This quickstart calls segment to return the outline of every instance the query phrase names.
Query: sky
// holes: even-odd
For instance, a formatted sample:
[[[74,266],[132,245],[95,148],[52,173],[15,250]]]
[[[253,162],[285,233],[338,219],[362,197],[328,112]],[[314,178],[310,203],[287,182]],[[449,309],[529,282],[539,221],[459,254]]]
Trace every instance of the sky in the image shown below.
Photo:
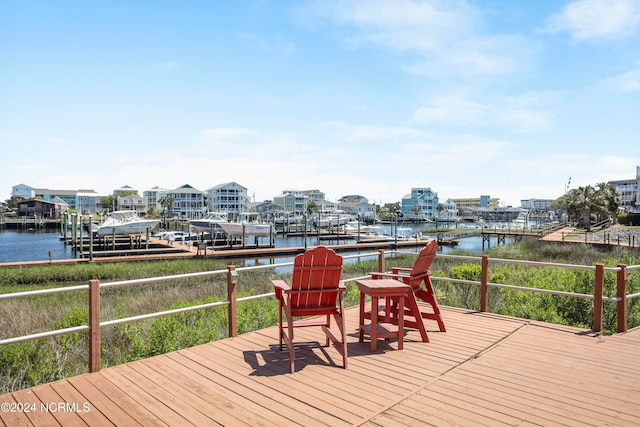
[[[320,190],[333,202],[346,195],[362,195],[375,204],[398,202],[415,187],[430,187],[441,199],[488,196],[499,198],[502,206],[520,206],[521,199],[555,199],[569,189],[614,180],[634,178],[640,159],[640,0],[512,0],[356,0],[114,1],[105,2],[32,0],[28,2],[0,0],[0,200],[8,199],[15,184],[52,189],[91,189],[105,196],[126,185],[142,192],[155,186],[172,189],[188,184],[200,190],[233,181],[247,188],[253,201],[269,200],[287,190]]]

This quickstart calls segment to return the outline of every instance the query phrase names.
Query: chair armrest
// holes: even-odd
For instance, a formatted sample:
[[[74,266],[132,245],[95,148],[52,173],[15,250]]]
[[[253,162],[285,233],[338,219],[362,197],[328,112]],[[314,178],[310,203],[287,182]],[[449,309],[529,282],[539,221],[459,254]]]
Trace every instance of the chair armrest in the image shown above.
[[[280,300],[282,297],[283,292],[286,292],[290,290],[290,287],[284,280],[278,279],[274,280],[271,280],[272,285],[274,286],[275,294],[276,298]]]
[[[397,274],[401,273],[402,272],[410,272],[413,270],[410,268],[394,267],[396,268],[392,268],[392,273]]]
[[[394,278],[398,279],[407,278],[410,276],[404,274],[400,274],[385,272],[370,272],[372,273],[368,273],[371,275],[372,279],[385,278]]]
[[[347,289],[345,284],[344,281],[340,281],[339,284],[338,289],[339,287],[340,291],[346,291]]]

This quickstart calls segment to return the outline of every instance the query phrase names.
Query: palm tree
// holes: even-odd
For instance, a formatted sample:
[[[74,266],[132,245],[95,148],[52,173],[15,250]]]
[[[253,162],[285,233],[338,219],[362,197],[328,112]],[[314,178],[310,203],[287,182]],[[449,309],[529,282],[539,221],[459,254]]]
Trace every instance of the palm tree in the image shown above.
[[[556,201],[556,205],[566,210],[570,218],[574,218],[578,222],[589,232],[591,227],[591,214],[603,213],[607,211],[607,203],[603,194],[601,191],[597,191],[594,187],[589,185],[571,190]]]
[[[158,202],[163,209],[162,213],[163,223],[163,227],[165,227],[166,215],[167,208],[171,207],[173,204],[175,200],[173,197],[169,196],[158,199]]]
[[[602,182],[597,184],[597,191],[600,193],[604,200],[606,205],[606,213],[611,215],[615,219],[618,210],[621,204],[621,198],[619,193],[614,186],[610,184]]]

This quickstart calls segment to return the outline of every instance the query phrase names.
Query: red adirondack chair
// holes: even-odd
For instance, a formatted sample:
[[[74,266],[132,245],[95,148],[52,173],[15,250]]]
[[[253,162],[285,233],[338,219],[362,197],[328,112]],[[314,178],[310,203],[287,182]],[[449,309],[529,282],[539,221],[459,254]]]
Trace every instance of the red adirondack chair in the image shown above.
[[[429,304],[432,311],[422,311],[420,314],[423,319],[437,320],[440,332],[446,332],[446,328],[442,319],[437,300],[429,277],[430,273],[429,267],[436,255],[438,247],[437,240],[432,238],[420,252],[416,261],[412,268],[392,268],[391,273],[383,272],[377,272],[371,273],[372,279],[381,278],[395,278],[404,282],[412,287],[415,297]],[[411,326],[412,322],[406,320],[404,325]],[[410,311],[405,311],[405,315],[412,315]]]
[[[338,255],[334,251],[323,246],[319,246],[296,256],[294,262],[294,267],[291,286],[282,280],[272,280],[276,297],[280,301],[279,320],[280,351],[285,343],[289,351],[290,367],[291,373],[295,373],[294,362],[295,357],[294,344],[294,328],[316,326],[321,327],[326,336],[325,346],[329,346],[329,340],[333,343],[343,357],[343,367],[347,369],[347,357],[346,332],[344,315],[343,292],[347,289],[340,280],[342,269],[342,257]],[[331,328],[331,319],[333,315],[340,333],[335,333]],[[308,318],[308,316],[323,316],[319,318]],[[297,317],[306,317],[298,320],[293,319]]]

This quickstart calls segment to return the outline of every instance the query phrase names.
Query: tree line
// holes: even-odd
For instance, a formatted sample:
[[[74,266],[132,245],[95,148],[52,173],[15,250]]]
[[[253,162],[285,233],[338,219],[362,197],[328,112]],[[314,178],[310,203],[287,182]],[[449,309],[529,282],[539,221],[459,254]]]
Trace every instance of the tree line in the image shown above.
[[[621,205],[620,193],[610,184],[606,183],[599,183],[594,186],[589,185],[572,189],[554,201],[551,206],[552,209],[560,209],[566,211],[570,221],[574,222],[588,231],[591,231],[591,227],[592,221],[599,222],[610,218],[614,221]]]

